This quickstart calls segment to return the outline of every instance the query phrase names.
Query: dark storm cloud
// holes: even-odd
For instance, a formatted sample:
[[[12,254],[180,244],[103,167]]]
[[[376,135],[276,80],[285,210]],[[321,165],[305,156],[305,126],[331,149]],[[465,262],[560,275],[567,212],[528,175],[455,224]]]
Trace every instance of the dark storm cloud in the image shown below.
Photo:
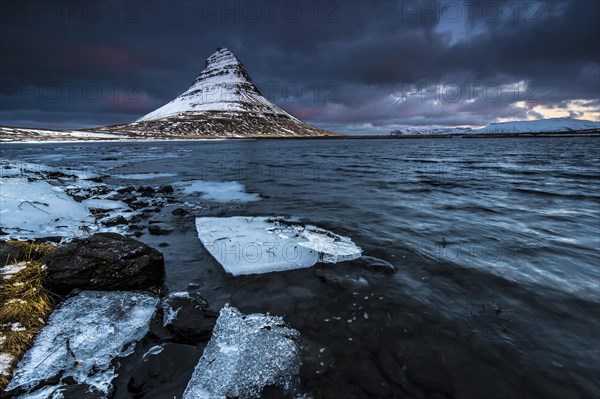
[[[420,2],[412,1],[291,1],[188,1],[42,2],[2,1],[0,18],[0,124],[11,125],[66,127],[102,125],[131,121],[171,100],[186,89],[203,68],[205,59],[219,46],[226,46],[237,54],[264,95],[292,113],[316,125],[338,131],[358,132],[385,131],[401,125],[484,125],[499,118],[539,116],[534,105],[565,110],[574,101],[597,115],[600,81],[598,1],[559,2],[473,1]],[[580,109],[570,111],[572,116],[582,116]]]

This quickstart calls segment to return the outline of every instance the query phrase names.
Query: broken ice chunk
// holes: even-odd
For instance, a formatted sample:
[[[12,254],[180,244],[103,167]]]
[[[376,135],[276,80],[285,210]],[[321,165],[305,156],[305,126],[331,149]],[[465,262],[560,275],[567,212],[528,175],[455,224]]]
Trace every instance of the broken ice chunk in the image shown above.
[[[65,301],[50,317],[48,323],[37,336],[33,345],[20,362],[8,387],[9,390],[19,387],[25,390],[29,390],[61,373],[63,377],[71,376],[79,383],[85,383],[108,395],[112,389],[111,382],[115,375],[114,367],[111,362],[114,358],[127,356],[135,343],[144,337],[148,330],[149,322],[158,303],[158,298],[151,295],[131,292],[105,292],[86,291]]]
[[[298,342],[300,335],[296,330],[285,326],[282,317],[259,314],[244,315],[235,308],[226,305],[221,311],[211,339],[194,371],[191,379],[183,395],[183,399],[223,399],[231,397],[248,398],[258,398],[265,386],[276,385],[287,391],[291,389],[292,383],[299,370],[300,362]]]
[[[231,217],[227,218],[204,217],[195,219],[199,239],[212,256],[222,265],[225,270],[235,276],[305,268],[310,267],[318,262],[333,263],[360,258],[362,250],[348,238],[317,227],[282,218],[254,217]]]

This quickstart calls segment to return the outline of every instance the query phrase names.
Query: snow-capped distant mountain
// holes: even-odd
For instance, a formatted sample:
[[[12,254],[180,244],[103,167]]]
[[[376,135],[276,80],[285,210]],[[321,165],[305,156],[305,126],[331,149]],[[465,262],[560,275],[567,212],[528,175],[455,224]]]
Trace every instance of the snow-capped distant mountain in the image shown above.
[[[395,135],[427,135],[432,134],[437,135],[446,134],[469,133],[473,130],[469,127],[455,127],[437,128],[415,127],[409,127],[391,131],[390,134]]]
[[[248,137],[281,136],[320,136],[336,134],[306,124],[264,98],[254,84],[243,66],[234,54],[226,48],[218,48],[206,61],[206,67],[187,90],[170,102],[130,124],[104,127],[94,131],[116,131],[137,136],[150,137],[171,137],[175,136],[196,137]]]
[[[566,118],[555,118],[527,121],[506,122],[498,123],[493,123],[486,127],[473,131],[473,133],[526,133],[549,132],[564,132],[595,129],[600,129],[600,122],[596,122],[565,117]]]
[[[529,133],[572,132],[586,130],[596,130],[600,129],[600,122],[576,119],[566,117],[564,118],[554,118],[528,121],[524,121],[493,123],[481,129],[474,129],[467,127],[429,128],[423,127],[410,127],[391,131],[390,135],[413,135],[442,134],[504,134]]]

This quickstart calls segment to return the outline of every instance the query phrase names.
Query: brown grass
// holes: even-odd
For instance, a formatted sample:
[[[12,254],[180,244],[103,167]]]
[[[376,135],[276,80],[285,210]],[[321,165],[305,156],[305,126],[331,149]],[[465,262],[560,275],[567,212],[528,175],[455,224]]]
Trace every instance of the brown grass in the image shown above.
[[[0,353],[5,353],[13,356],[12,369],[23,355],[31,346],[35,337],[44,325],[47,318],[54,308],[55,304],[53,296],[43,286],[45,275],[40,258],[55,248],[50,245],[16,241],[8,241],[12,245],[18,246],[22,250],[21,261],[26,263],[25,268],[6,279],[0,278],[0,336],[4,336],[4,341],[0,343]],[[5,389],[12,376],[0,375],[0,390]],[[16,330],[13,326],[17,326]]]

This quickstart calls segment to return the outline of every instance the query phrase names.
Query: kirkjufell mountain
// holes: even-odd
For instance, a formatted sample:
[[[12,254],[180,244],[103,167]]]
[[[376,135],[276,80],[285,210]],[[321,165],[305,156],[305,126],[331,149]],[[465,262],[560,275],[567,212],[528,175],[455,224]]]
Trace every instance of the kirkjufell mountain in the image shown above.
[[[110,126],[94,130],[150,137],[155,136],[215,137],[315,136],[338,135],[309,125],[291,115],[262,96],[238,58],[228,49],[220,47],[206,61],[206,67],[187,90],[170,102],[129,124]]]

